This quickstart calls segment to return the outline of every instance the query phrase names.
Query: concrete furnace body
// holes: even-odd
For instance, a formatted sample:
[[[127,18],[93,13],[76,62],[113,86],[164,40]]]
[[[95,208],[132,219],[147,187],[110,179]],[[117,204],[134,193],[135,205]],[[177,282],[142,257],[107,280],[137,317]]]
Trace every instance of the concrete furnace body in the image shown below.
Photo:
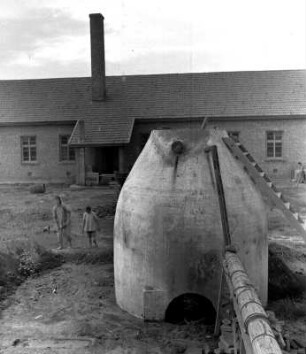
[[[256,288],[263,303],[267,301],[268,260],[267,223],[265,205],[260,194],[241,165],[230,153],[222,140],[226,133],[213,130],[171,130],[153,131],[144,149],[135,164],[120,193],[115,217],[114,238],[114,255],[115,289],[117,303],[121,308],[138,317],[150,320],[163,320],[168,306],[172,300],[181,295],[193,293],[205,296],[216,307],[221,271],[220,263],[223,241],[223,237],[218,200],[211,162],[204,150],[206,146],[217,145],[232,240],[238,248],[238,254]],[[181,141],[184,146],[183,151],[179,151],[181,145],[175,146],[174,141]]]

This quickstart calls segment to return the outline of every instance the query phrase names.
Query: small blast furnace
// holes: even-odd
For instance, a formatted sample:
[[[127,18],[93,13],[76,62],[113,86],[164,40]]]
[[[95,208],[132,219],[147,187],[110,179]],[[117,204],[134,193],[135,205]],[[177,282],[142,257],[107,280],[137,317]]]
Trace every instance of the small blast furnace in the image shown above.
[[[228,134],[217,130],[154,130],[130,173],[120,193],[115,217],[114,238],[114,262],[116,299],[119,306],[134,316],[148,320],[164,320],[166,312],[170,304],[184,294],[201,295],[216,308],[221,274],[223,236],[217,192],[211,162],[204,149],[212,145],[217,146],[232,241],[238,250],[238,254],[257,290],[263,305],[267,300],[268,263],[267,224],[266,208],[261,195],[239,161],[234,158],[222,140]]]

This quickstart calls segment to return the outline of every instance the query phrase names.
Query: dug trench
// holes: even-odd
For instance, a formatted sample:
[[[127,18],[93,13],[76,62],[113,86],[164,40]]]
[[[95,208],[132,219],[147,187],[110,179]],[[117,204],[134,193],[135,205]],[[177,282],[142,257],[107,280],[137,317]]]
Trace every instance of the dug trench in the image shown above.
[[[46,193],[40,196],[31,195],[25,189],[11,188],[3,191],[5,211],[0,214],[3,227],[1,231],[0,275],[1,305],[0,321],[1,343],[0,353],[16,354],[43,353],[120,353],[201,353],[205,342],[213,349],[217,344],[212,335],[214,325],[205,323],[198,314],[201,303],[189,298],[188,307],[193,309],[186,318],[177,316],[176,323],[165,323],[144,322],[131,316],[116,306],[114,292],[112,238],[113,215],[116,193],[108,189],[82,189],[75,191],[65,189],[47,188]],[[299,285],[305,270],[304,250],[273,243],[270,249],[270,262],[269,291],[273,294],[269,307],[281,319],[285,315],[287,329],[299,340],[305,339],[306,320],[304,290]],[[50,208],[55,194],[60,194],[65,196],[65,201],[71,206],[73,213],[73,229],[74,245],[72,250],[55,251],[56,239],[52,229],[52,222]],[[80,233],[80,220],[85,204],[91,204],[101,218],[101,231],[98,235],[99,248],[90,250],[87,246],[87,241]],[[174,311],[175,315],[186,303],[186,297]],[[283,310],[285,305],[289,309],[285,314]],[[51,232],[47,231],[46,226],[51,226]],[[285,276],[280,280],[279,271]],[[285,295],[280,297],[280,288]],[[292,263],[297,267],[293,271]]]

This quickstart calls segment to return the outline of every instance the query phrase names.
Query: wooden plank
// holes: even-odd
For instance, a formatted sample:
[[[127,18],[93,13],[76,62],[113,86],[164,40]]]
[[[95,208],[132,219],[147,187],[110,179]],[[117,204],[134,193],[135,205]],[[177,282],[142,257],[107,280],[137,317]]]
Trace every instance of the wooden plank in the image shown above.
[[[233,290],[232,284],[227,273],[225,273],[225,277],[230,293],[230,297],[231,297],[235,313],[236,313],[237,319],[239,326],[240,332],[244,346],[245,352],[248,354],[253,354],[253,351],[251,343],[249,338],[246,332],[246,329],[242,320],[239,310],[238,306],[237,301],[234,295]]]
[[[237,261],[238,257],[235,253],[227,252],[225,258],[227,263],[228,269],[230,269],[229,277],[230,277],[232,284],[234,284],[233,291],[239,305],[242,317],[246,323],[244,324],[246,325],[250,318],[256,313],[257,316],[261,316],[263,318],[268,318],[262,306],[259,298],[254,288],[247,275],[241,262]]]
[[[221,272],[221,276],[220,281],[218,294],[217,309],[215,325],[214,332],[214,336],[218,336],[220,332],[220,321],[221,303],[222,298],[224,283],[224,270],[222,266]]]
[[[203,120],[202,125],[201,123],[201,128],[203,131],[206,127],[208,123],[209,119],[209,117],[205,117]]]
[[[244,166],[247,172],[253,180],[261,192],[264,198],[268,197],[275,207],[281,210],[287,218],[291,225],[293,227],[297,230],[299,234],[304,240],[306,243],[306,232],[303,226],[304,224],[301,218],[296,219],[296,218],[288,208],[288,204],[284,204],[280,198],[274,193],[278,191],[273,191],[268,185],[266,181],[259,175],[255,167],[251,164],[249,160],[230,138],[223,138],[224,142],[234,156],[239,159]],[[290,202],[289,205],[290,208]]]
[[[244,339],[247,346],[250,343],[252,351],[246,348],[246,353],[261,354],[281,354],[282,352],[279,346],[269,323],[268,317],[264,310],[255,290],[246,273],[241,270],[244,268],[237,254],[232,252],[226,251],[225,253],[223,266],[231,294],[235,300],[234,302],[234,306],[242,335],[245,331],[248,335],[249,340]]]
[[[221,216],[222,227],[224,239],[224,245],[226,246],[231,244],[231,240],[228,220],[226,204],[221,174],[218,155],[217,146],[213,145],[205,149],[206,154],[207,153],[211,153],[213,165],[216,184],[218,196],[219,203],[219,207]]]
[[[225,268],[223,268],[226,273],[226,277],[231,294],[235,311],[246,350],[247,354],[277,354],[281,353],[276,340],[272,341],[270,337],[264,337],[269,330],[265,328],[265,332],[261,332],[260,329],[265,326],[259,321],[265,321],[268,325],[268,318],[263,308],[254,288],[249,280],[242,264],[236,254],[228,251],[228,247],[224,247]],[[211,153],[217,190],[218,194],[219,203],[223,232],[225,246],[231,246],[231,241],[225,199],[218,155],[217,147],[214,145],[204,150]],[[222,270],[218,304],[221,300],[223,272]],[[261,347],[265,345],[268,351]],[[234,335],[234,344],[237,338]],[[235,353],[237,353],[237,349],[235,344]],[[217,320],[215,330],[219,321]],[[274,351],[270,351],[271,347]]]
[[[236,342],[237,344],[236,328],[236,320],[234,317],[232,320],[232,330],[233,338],[234,350],[234,354],[237,354],[237,347]]]
[[[217,189],[219,206],[221,217],[222,226],[224,242],[224,246],[223,248],[225,251],[225,247],[231,244],[231,240],[228,220],[226,204],[221,173],[220,168],[217,147],[214,145],[204,150],[206,153],[210,153],[212,158],[214,174]],[[217,309],[217,313],[215,325],[214,334],[215,335],[219,334],[220,328],[220,319],[221,301],[223,289],[223,285],[224,275],[223,268],[222,270],[218,298]]]

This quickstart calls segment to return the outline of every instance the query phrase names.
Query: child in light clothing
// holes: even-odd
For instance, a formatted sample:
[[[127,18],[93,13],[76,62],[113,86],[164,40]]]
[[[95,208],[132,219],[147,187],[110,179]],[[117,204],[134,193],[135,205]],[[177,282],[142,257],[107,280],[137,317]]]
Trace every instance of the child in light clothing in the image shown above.
[[[96,232],[99,228],[99,224],[97,215],[93,212],[90,206],[87,206],[85,211],[83,215],[83,232],[86,232],[88,237],[89,243],[90,248],[94,245],[98,247],[96,239]]]

